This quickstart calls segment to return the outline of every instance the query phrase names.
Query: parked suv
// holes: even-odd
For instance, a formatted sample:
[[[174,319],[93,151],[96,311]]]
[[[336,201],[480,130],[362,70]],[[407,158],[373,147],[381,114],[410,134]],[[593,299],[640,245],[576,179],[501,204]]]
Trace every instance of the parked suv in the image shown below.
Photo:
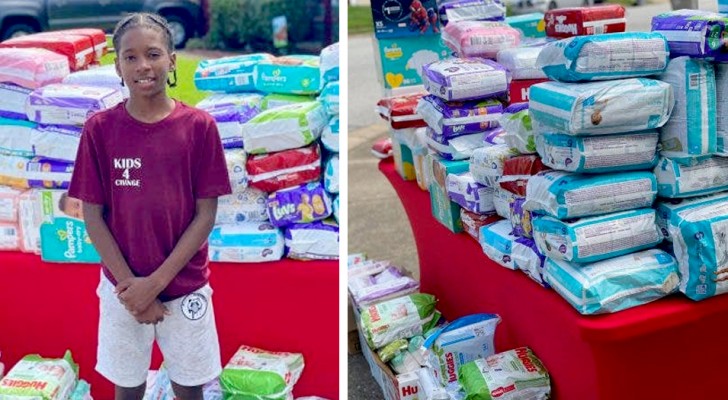
[[[203,36],[208,30],[208,0],[45,0],[3,0],[0,9],[0,40],[42,31],[86,27],[100,28],[110,33],[118,21],[129,13],[142,11],[159,13],[165,17],[169,23],[176,47],[183,47],[189,38],[196,36]]]

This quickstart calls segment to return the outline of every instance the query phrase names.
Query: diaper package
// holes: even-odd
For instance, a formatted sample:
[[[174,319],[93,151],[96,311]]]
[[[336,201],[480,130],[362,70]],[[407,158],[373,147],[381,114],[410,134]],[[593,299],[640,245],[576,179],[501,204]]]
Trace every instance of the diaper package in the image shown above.
[[[260,110],[256,108],[229,107],[227,108],[214,108],[206,111],[214,118],[219,134],[220,138],[224,148],[243,148],[243,138],[242,133],[244,124],[255,116],[259,114]]]
[[[513,242],[517,239],[512,233],[512,227],[509,220],[502,220],[481,228],[479,240],[485,254],[492,260],[502,266],[512,270],[516,270],[513,254]]]
[[[284,238],[281,231],[267,222],[238,222],[240,223],[218,225],[214,227],[209,237],[209,259],[212,261],[242,263],[276,261],[283,257],[284,249]]]
[[[542,79],[546,78],[546,74],[542,70],[540,65],[537,65],[537,60],[544,47],[540,46],[529,46],[527,47],[519,47],[501,50],[497,55],[497,62],[510,71],[513,80],[519,80]]]
[[[32,130],[36,127],[35,123],[23,120],[19,120],[0,117],[0,155],[10,155],[28,157],[34,156],[34,150],[31,135]]]
[[[46,124],[73,125],[82,125],[94,112],[110,108],[123,101],[122,93],[117,90],[109,88],[80,86],[60,84],[51,84],[35,90],[30,94],[26,106],[26,116],[31,121]]]
[[[674,98],[672,86],[665,82],[643,78],[628,79],[574,84],[575,83],[547,82],[531,86],[529,107],[532,118],[549,129],[555,129],[561,133],[573,135],[595,135],[630,132],[658,128],[664,125],[670,116],[674,105]]]
[[[421,335],[428,330],[429,326],[437,314],[435,308],[437,300],[433,295],[421,293],[414,293],[409,295],[378,303],[362,309],[360,320],[363,335],[371,349],[379,349],[398,339],[405,339],[415,336]]]
[[[680,279],[676,260],[666,252],[656,249],[650,249],[602,261],[586,264],[575,264],[561,260],[548,259],[546,267],[546,280],[560,295],[582,314],[592,314],[611,313],[645,304],[663,297],[677,290]]]
[[[428,126],[422,116],[415,111],[420,100],[426,94],[418,93],[400,96],[385,98],[378,101],[376,109],[380,116],[384,119],[388,121],[391,128],[396,130],[401,129],[425,127]]]
[[[73,163],[54,160],[40,157],[28,158],[13,156],[4,156],[0,158],[0,185],[10,186],[16,188],[22,189],[29,188],[52,188],[67,189],[70,181],[73,170]]]
[[[323,88],[318,99],[324,106],[324,108],[328,115],[339,115],[339,82],[328,82]]]
[[[547,44],[538,56],[537,65],[550,79],[565,82],[608,80],[655,75],[663,72],[667,66],[670,52],[665,38],[660,33],[633,32],[619,33],[572,37]]]
[[[688,56],[694,58],[703,58],[719,62],[728,61],[728,53],[722,44],[724,33],[728,24],[728,16],[712,12],[700,10],[683,9],[664,13],[652,17],[652,31],[664,35],[667,39],[672,57]]]
[[[212,111],[210,110],[232,108],[244,111],[254,109],[261,110],[262,106],[261,105],[264,97],[262,94],[253,92],[248,92],[244,93],[214,93],[197,103],[196,107],[206,111]]]
[[[194,83],[197,89],[203,91],[240,92],[249,92],[255,90],[255,66],[262,61],[273,59],[272,55],[264,53],[240,55],[200,61],[194,75]]]
[[[121,85],[122,80],[117,73],[114,65],[106,65],[88,69],[88,70],[74,72],[68,75],[63,79],[62,83],[71,85],[90,86],[96,87],[97,86],[112,88],[121,92],[124,98],[129,98],[129,88]]]
[[[504,49],[516,47],[520,44],[520,33],[506,24],[501,24],[488,22],[472,21],[461,21],[448,24],[443,30],[442,35],[442,39],[448,47],[460,57],[480,57],[484,58],[495,59],[499,51]]]
[[[428,92],[447,101],[483,99],[505,95],[508,91],[508,74],[505,68],[491,60],[479,59],[472,59],[453,58],[428,64],[423,67],[423,83]]]
[[[63,161],[70,163],[75,162],[81,135],[82,129],[76,126],[50,125],[34,125],[34,127],[30,132],[29,138],[33,148],[34,154],[36,156]]]
[[[519,196],[499,186],[495,188],[493,201],[495,210],[497,215],[503,218],[510,220],[511,217],[510,204]]]
[[[321,141],[325,148],[329,151],[339,153],[339,117],[334,115],[329,121],[327,125],[325,125],[321,136]]]
[[[468,363],[461,367],[458,380],[466,394],[466,399],[479,400],[485,400],[496,398],[503,400],[517,400],[521,399],[538,400],[543,400],[551,398],[551,391],[549,375],[542,363],[528,347],[521,347],[516,349],[500,353]]]
[[[39,48],[0,48],[0,82],[11,83],[29,89],[36,89],[40,87],[55,83],[60,83],[70,73],[70,69],[68,59],[64,56],[48,50]]]
[[[570,261],[576,263],[586,263],[599,261],[654,247],[662,241],[662,236],[655,222],[655,209],[644,208],[636,210],[626,211],[595,217],[584,218],[567,222],[558,220],[552,217],[544,217],[534,220],[534,237],[537,245],[542,254],[552,259]]]
[[[536,212],[531,212],[524,207],[526,200],[523,196],[516,196],[509,205],[510,215],[510,219],[513,229],[512,234],[517,237],[533,238],[532,221],[537,217],[541,216],[543,214]]]
[[[477,183],[493,188],[497,186],[499,181],[503,174],[503,167],[505,160],[509,158],[512,154],[509,147],[504,144],[500,145],[484,147],[475,149],[470,159],[470,173]]]
[[[265,154],[253,155],[249,157],[245,166],[250,186],[269,193],[282,189],[318,180],[321,176],[322,164],[319,146],[316,144],[306,147]]]
[[[274,352],[243,345],[236,352],[224,368],[219,378],[221,388],[226,398],[288,399],[293,397],[292,392],[304,369],[304,357],[300,353]]]
[[[261,103],[261,108],[263,111],[295,104],[310,102],[316,100],[316,97],[313,95],[303,95],[287,94],[271,93],[265,95]]]
[[[291,56],[276,57],[266,60],[262,60],[255,66],[255,88],[259,91],[269,93],[300,94],[305,95],[318,93],[322,85],[320,80],[321,76],[319,65],[320,60],[318,56],[305,55],[289,55]]]
[[[19,219],[19,207],[20,197],[23,191],[7,187],[0,186],[0,222],[16,223]]]
[[[412,278],[404,275],[397,267],[389,265],[383,269],[359,274],[354,274],[351,268],[348,272],[348,289],[355,303],[360,307],[366,307],[372,304],[409,294],[417,291],[419,287],[419,282]]]
[[[671,117],[660,130],[661,155],[677,161],[689,164],[692,157],[708,156],[717,152],[716,103],[716,83],[713,65],[702,60],[691,59],[687,57],[679,57],[671,60],[665,73],[661,75],[660,79],[672,85],[676,101]]]
[[[459,371],[462,365],[480,358],[487,357],[495,353],[494,340],[496,328],[502,319],[496,314],[472,314],[454,320],[444,327],[438,329],[427,337],[423,347],[427,348],[428,362],[442,386],[446,386],[457,381]]]
[[[727,292],[728,288],[728,282],[725,278],[728,271],[728,202],[720,201],[682,210],[674,214],[671,219],[669,228],[673,241],[675,255],[678,261],[681,278],[680,285],[680,291],[693,300],[700,300]]]
[[[544,277],[544,266],[547,258],[541,252],[533,239],[522,237],[518,237],[513,243],[512,255],[514,260],[514,266],[518,269],[522,271],[534,281],[545,288],[550,288]]]
[[[49,262],[98,263],[102,260],[91,241],[83,218],[81,200],[69,197],[66,191],[56,190],[41,190],[39,194],[42,222],[40,226],[40,250],[42,260]]]
[[[714,64],[716,83],[716,117],[717,144],[716,155],[724,156],[728,156],[728,64],[720,63],[722,64]],[[0,98],[2,98],[2,94],[0,91]],[[0,99],[0,104],[3,102]]]
[[[314,182],[280,190],[270,194],[266,204],[270,221],[274,225],[280,227],[295,223],[307,223],[327,218],[332,212],[331,199],[320,182]]]
[[[339,192],[339,155],[333,155],[326,163],[325,171],[324,176],[324,185],[326,189],[329,193],[338,194]]]
[[[78,71],[86,68],[95,61],[95,53],[94,44],[89,36],[70,31],[47,31],[28,35],[19,35],[12,38],[8,38],[0,43],[0,47],[21,48],[41,48],[49,50],[62,55],[66,57],[71,71]]]
[[[462,174],[448,174],[446,180],[448,196],[466,210],[476,213],[481,214],[495,211],[493,200],[494,188],[482,185],[476,182],[470,173]]]
[[[721,202],[728,202],[728,193],[722,192],[711,195],[685,199],[663,199],[655,203],[656,215],[656,222],[666,240],[673,242],[669,232],[670,222],[673,216],[680,212],[705,206]]]
[[[39,355],[26,355],[12,368],[8,372],[0,382],[0,397],[11,399],[22,399],[61,400],[67,399],[75,388],[78,377],[78,366],[74,361],[68,349],[62,358],[57,359],[43,358]]]
[[[659,136],[657,131],[651,130],[642,132],[588,137],[578,137],[554,133],[547,133],[536,136],[536,146],[544,164],[554,169],[565,171],[584,173],[599,173],[638,170],[646,170],[654,168],[658,162],[657,145]]]
[[[714,157],[698,162],[691,166],[687,166],[668,158],[661,157],[654,171],[658,184],[658,195],[662,197],[675,198],[682,198],[715,193],[728,189],[728,158]]]
[[[537,152],[535,141],[533,127],[528,108],[528,102],[513,104],[505,108],[502,115],[499,120],[500,125],[505,130],[504,140],[513,153],[522,154],[532,154]]]
[[[10,83],[0,83],[0,117],[12,119],[27,119],[25,109],[25,105],[32,90]]]
[[[222,196],[218,198],[218,206],[215,223],[219,225],[222,224],[232,224],[244,222],[263,222],[268,220],[268,215],[266,205],[267,193],[255,188],[249,187],[246,188],[234,187],[232,194]]]
[[[337,42],[326,47],[321,51],[319,64],[320,66],[321,80],[322,84],[339,81],[339,63],[340,59],[339,48],[339,43]]]
[[[24,252],[40,255],[40,226],[43,221],[42,208],[40,200],[39,189],[32,189],[24,192],[20,195],[18,203],[18,224],[20,240],[20,250]]]
[[[285,228],[285,234],[286,256],[289,258],[303,260],[316,260],[320,259],[331,260],[335,260],[339,258],[339,226],[332,219],[303,224],[294,224],[290,225]]]
[[[20,243],[22,240],[20,231],[17,222],[4,222],[0,221],[0,251],[16,251],[20,250]]]
[[[574,36],[593,35],[624,32],[626,28],[625,8],[617,4],[556,9],[547,11],[544,19],[546,22],[546,34],[548,37],[563,38]]]
[[[498,145],[505,144],[505,129],[498,127],[483,132],[484,136],[484,141],[486,145],[491,145],[493,146]]]
[[[321,103],[313,102],[301,103],[264,111],[242,125],[242,133],[245,150],[250,154],[259,154],[298,148],[310,144],[320,137],[322,131],[328,120]]]
[[[447,137],[453,137],[466,134],[482,132],[486,130],[498,127],[498,120],[503,110],[503,106],[500,101],[493,99],[476,101],[454,102],[446,102],[437,96],[429,95],[422,98],[418,103],[416,113],[422,117],[430,128],[439,135]]]
[[[506,17],[505,22],[510,26],[519,31],[522,39],[541,38],[545,37],[545,27],[544,14],[540,12],[532,12],[532,13],[517,15],[513,15]]]
[[[454,22],[465,21],[500,21],[504,20],[506,12],[506,7],[502,1],[498,0],[449,0],[441,3],[439,10],[440,19],[443,25]]]
[[[333,216],[337,223],[339,223],[339,195],[336,195],[332,203],[333,209]]]
[[[474,213],[464,209],[460,209],[460,217],[463,226],[463,230],[477,241],[479,241],[481,228],[501,220],[501,217],[496,212],[492,212],[481,214]]]
[[[239,188],[246,188],[248,185],[248,177],[246,169],[247,157],[246,153],[241,149],[224,149],[224,155],[227,167],[228,174],[230,181],[231,187],[234,191]]]
[[[549,171],[548,167],[544,166],[540,157],[533,155],[522,155],[511,157],[506,159],[503,165],[503,175],[498,183],[500,187],[512,193],[522,196],[526,196],[528,182],[531,177],[543,171]]]
[[[428,126],[426,142],[428,147],[447,160],[463,160],[471,157],[475,149],[486,146],[483,132],[463,135],[452,138],[448,138],[437,134]]]

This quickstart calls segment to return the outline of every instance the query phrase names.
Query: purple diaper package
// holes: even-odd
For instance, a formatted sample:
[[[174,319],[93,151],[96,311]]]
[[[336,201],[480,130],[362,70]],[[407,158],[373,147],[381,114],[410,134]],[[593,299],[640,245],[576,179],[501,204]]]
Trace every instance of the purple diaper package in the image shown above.
[[[486,21],[505,21],[506,7],[502,0],[446,0],[440,4],[439,10],[440,20],[444,26],[451,22],[455,22],[467,20]]]
[[[484,135],[482,132],[463,135],[452,138],[448,138],[444,136],[436,134],[429,126],[426,130],[426,142],[427,146],[443,158],[447,160],[462,160],[470,158],[474,150],[477,148],[485,146],[484,139]]]
[[[501,127],[497,127],[487,131],[483,133],[483,142],[487,145],[498,145],[505,144],[505,137],[506,131]]]
[[[476,58],[452,58],[424,65],[422,77],[424,86],[430,94],[437,96],[447,101],[464,100],[473,100],[498,97],[506,95],[509,88],[508,83],[510,79],[507,70],[499,64],[491,60]]]
[[[32,90],[10,83],[0,83],[0,117],[14,119],[19,119],[24,120],[28,118],[25,111],[25,105]]]
[[[532,223],[533,219],[544,214],[534,213],[523,208],[526,198],[521,196],[516,195],[510,203],[509,205],[510,209],[510,218],[513,229],[512,233],[518,237],[523,237],[533,239],[533,227]]]
[[[682,56],[689,56],[695,58],[702,58],[720,62],[728,61],[727,33],[728,21],[728,16],[712,12],[697,10],[683,9],[657,15],[652,18],[652,31],[660,33],[667,39],[671,58]]]
[[[332,214],[332,208],[331,199],[320,182],[313,182],[277,191],[269,195],[266,205],[271,223],[277,227],[281,227],[296,223],[307,223],[324,219]]]
[[[260,113],[260,109],[244,106],[237,107],[222,107],[206,110],[215,120],[224,149],[225,148],[242,148],[243,144],[242,125]]]
[[[29,96],[26,105],[26,115],[29,120],[37,123],[63,125],[83,125],[88,118],[95,112],[113,107],[124,100],[121,91],[111,88],[82,86],[63,84],[51,84],[34,90]]]
[[[495,188],[485,186],[476,182],[472,175],[468,172],[463,174],[448,174],[446,180],[446,186],[449,198],[465,209],[474,213],[479,214],[495,212],[494,197]]]
[[[514,240],[511,254],[513,258],[514,266],[521,270],[532,279],[545,288],[550,288],[550,285],[544,280],[543,276],[544,266],[546,258],[539,250],[534,240],[529,238],[519,237]]]
[[[364,307],[397,297],[400,297],[412,293],[417,292],[419,288],[419,282],[410,277],[406,276],[395,266],[389,265],[382,271],[375,274],[363,274],[355,276],[350,276],[348,280],[348,288],[357,306]]]
[[[304,260],[335,260],[339,258],[339,228],[335,221],[328,219],[329,220],[317,221],[311,223],[297,224],[293,224],[286,227],[284,235],[285,239],[286,257],[293,259]]]
[[[438,135],[450,137],[479,132],[498,127],[498,120],[501,116],[503,111],[503,104],[495,99],[469,101],[461,102],[457,101],[447,102],[436,96],[429,95],[422,98],[418,103],[416,111]]]

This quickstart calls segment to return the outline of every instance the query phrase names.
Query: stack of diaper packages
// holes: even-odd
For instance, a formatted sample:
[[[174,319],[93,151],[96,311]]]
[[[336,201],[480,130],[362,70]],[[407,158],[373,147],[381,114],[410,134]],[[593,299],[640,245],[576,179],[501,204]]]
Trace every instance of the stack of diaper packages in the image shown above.
[[[333,197],[338,194],[338,72],[339,64],[338,43],[324,49],[319,56],[299,55],[280,57],[260,53],[200,61],[194,79],[197,89],[217,92],[196,105],[215,117],[225,149],[233,194],[220,198],[217,220],[209,239],[211,260],[231,262],[259,262],[280,260],[284,255],[298,259],[338,259],[338,225],[333,218],[326,220],[334,211]]]
[[[676,291],[679,280],[676,260],[669,253],[655,248],[663,239],[652,207],[658,192],[658,179],[653,171],[658,161],[658,129],[665,127],[675,107],[674,86],[657,79],[667,70],[670,52],[664,35],[654,33],[618,33],[571,37],[547,44],[539,55],[537,63],[552,81],[531,87],[529,106],[534,125],[536,148],[544,164],[554,170],[539,173],[528,180],[523,208],[533,215],[533,235],[538,251],[546,257],[543,279],[582,314],[609,313],[644,304]],[[619,51],[619,60],[603,55]]]

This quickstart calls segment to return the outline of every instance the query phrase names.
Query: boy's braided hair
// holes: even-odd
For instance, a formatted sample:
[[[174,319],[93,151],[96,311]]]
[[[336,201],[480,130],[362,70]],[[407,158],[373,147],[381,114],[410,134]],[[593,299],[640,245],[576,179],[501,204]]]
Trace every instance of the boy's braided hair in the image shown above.
[[[130,14],[117,23],[113,33],[112,41],[113,45],[117,52],[119,48],[121,39],[124,33],[133,28],[140,27],[154,29],[162,33],[166,42],[168,52],[171,53],[174,51],[174,45],[170,28],[165,18],[157,14],[141,12],[143,13],[134,13]],[[168,83],[171,87],[175,87],[177,83],[177,79],[176,70],[172,70],[174,81],[168,79]],[[122,79],[122,87],[124,83]]]

